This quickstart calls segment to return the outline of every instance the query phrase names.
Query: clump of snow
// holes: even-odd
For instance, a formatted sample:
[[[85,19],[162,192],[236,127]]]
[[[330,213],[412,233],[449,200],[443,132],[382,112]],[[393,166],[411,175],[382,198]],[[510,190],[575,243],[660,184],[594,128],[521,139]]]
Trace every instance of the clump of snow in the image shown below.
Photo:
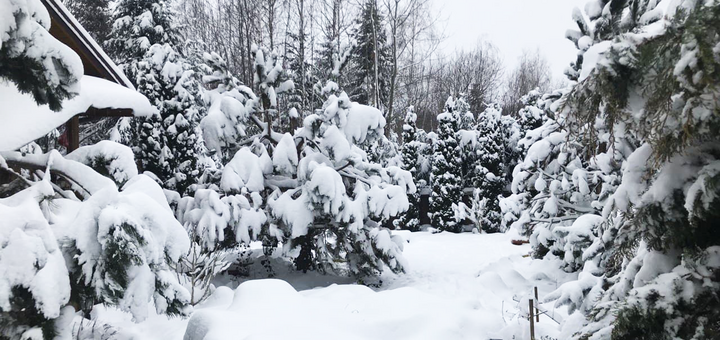
[[[354,144],[362,144],[369,137],[376,138],[382,135],[384,127],[386,123],[382,113],[377,109],[373,107],[356,103],[350,101],[346,93],[342,92],[337,98],[334,94],[327,100],[325,109],[323,113],[323,119],[327,122],[337,126],[338,129],[342,131],[348,141]]]
[[[223,147],[234,145],[238,137],[245,136],[244,123],[252,112],[253,98],[248,99],[241,93],[237,90],[222,92],[219,89],[214,91],[206,93],[206,101],[210,103],[207,114],[201,121],[200,125],[203,135],[203,139],[208,150],[214,152],[219,152]],[[241,102],[238,98],[247,99],[245,103]]]
[[[251,152],[249,148],[243,148],[238,151],[230,162],[224,167],[221,182],[221,188],[227,192],[240,192],[243,187],[250,191],[262,191],[264,188],[264,182],[263,171],[261,166],[259,157]]]
[[[67,159],[79,162],[91,167],[96,166],[102,166],[117,184],[123,184],[132,178],[138,175],[137,167],[132,150],[127,146],[117,143],[109,141],[101,141],[96,144],[79,148],[66,156]]]
[[[579,76],[578,81],[582,81],[586,78],[591,75],[599,63],[601,63],[603,59],[603,55],[612,45],[612,41],[603,41],[593,45],[583,54],[583,60],[582,69]]]
[[[288,174],[295,174],[298,163],[298,156],[293,137],[289,133],[285,133],[277,145],[273,153],[272,162],[274,167],[279,173]]]
[[[0,112],[0,119],[3,123],[0,127],[0,151],[11,151],[45,135],[74,116],[86,112],[91,106],[98,109],[113,108],[132,109],[135,116],[149,116],[157,111],[144,96],[133,90],[106,80],[89,76],[83,76],[79,82],[78,95],[64,102],[62,110],[58,112],[51,111],[47,105],[38,106],[31,95],[19,93],[13,85],[5,84],[0,84],[0,96],[3,100],[4,107]]]

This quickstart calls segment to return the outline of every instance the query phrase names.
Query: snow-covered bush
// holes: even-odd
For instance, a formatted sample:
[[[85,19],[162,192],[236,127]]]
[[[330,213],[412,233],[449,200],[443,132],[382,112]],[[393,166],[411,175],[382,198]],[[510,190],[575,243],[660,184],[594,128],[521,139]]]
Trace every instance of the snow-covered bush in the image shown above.
[[[401,256],[402,244],[385,229],[380,227],[377,222],[381,219],[396,216],[408,209],[407,193],[414,193],[415,187],[410,173],[394,166],[384,168],[377,164],[369,163],[364,153],[355,145],[382,135],[384,120],[380,111],[370,107],[350,102],[344,93],[340,97],[330,96],[321,115],[310,115],[296,135],[302,149],[296,176],[298,183],[296,187],[282,192],[276,190],[269,199],[270,210],[288,241],[286,250],[299,247],[298,269],[308,269],[312,263],[335,270],[342,269],[335,263],[346,262],[346,269],[355,274],[366,275],[377,275],[385,264],[395,272],[403,271],[404,261]]]
[[[176,263],[187,251],[190,242],[183,228],[174,217],[160,187],[148,176],[140,175],[133,178],[119,190],[113,186],[108,186],[94,193],[92,197],[78,206],[75,218],[70,220],[63,235],[68,246],[68,257],[73,259],[71,270],[73,289],[77,290],[80,306],[91,306],[99,302],[116,305],[121,309],[131,312],[135,320],[142,321],[147,317],[147,302],[154,301],[157,312],[186,316],[189,297],[187,290],[178,284],[176,275],[168,266],[167,262]]]
[[[134,161],[134,155],[130,148],[120,144],[109,141],[102,141],[96,144],[82,147],[75,150],[66,156],[67,159],[79,162],[92,168],[99,173],[114,180],[118,186],[122,186],[133,177],[138,176],[138,171]]]
[[[281,134],[273,130],[282,113],[277,110],[277,96],[292,90],[292,83],[284,80],[284,72],[277,56],[260,48],[255,48],[256,84],[261,91],[257,97],[250,89],[229,83],[221,63],[216,63],[212,76],[206,76],[206,80],[214,80],[217,87],[207,93],[211,106],[201,125],[207,149],[222,157],[222,164],[215,181],[201,184],[194,198],[181,198],[177,211],[186,228],[207,252],[260,240],[270,250],[282,242],[285,253],[293,257],[299,270],[317,269],[365,275],[379,274],[385,264],[398,273],[403,270],[401,247],[379,223],[398,215],[408,209],[407,193],[413,193],[415,189],[411,174],[396,166],[384,166],[372,162],[361,148],[383,138],[384,118],[379,110],[348,101],[347,94],[331,95],[321,110],[307,116],[302,127],[293,133]]]
[[[170,269],[187,250],[189,243],[187,235],[173,215],[160,187],[148,177],[135,174],[133,157],[123,158],[123,146],[107,142],[100,146],[84,148],[73,156],[82,160],[95,159],[114,160],[109,163],[102,162],[100,167],[107,170],[106,177],[83,164],[63,157],[55,151],[45,154],[2,153],[4,172],[24,176],[11,169],[31,169],[41,177],[27,175],[25,182],[29,188],[2,200],[1,206],[16,217],[8,216],[7,220],[19,222],[4,224],[1,243],[3,251],[14,251],[12,256],[0,256],[0,267],[8,281],[0,295],[8,300],[2,307],[3,317],[13,329],[23,332],[33,327],[43,327],[44,337],[48,338],[61,308],[69,304],[88,314],[97,303],[113,305],[132,314],[134,319],[140,321],[147,317],[149,302],[154,302],[157,312],[180,315],[188,315],[189,293],[178,282],[176,274]],[[29,255],[17,257],[18,247],[25,247]],[[128,178],[120,189],[115,180]],[[32,322],[25,325],[16,322]]]
[[[51,17],[40,0],[5,0],[0,3],[0,12],[4,14],[0,19],[0,80],[6,80],[12,82],[21,93],[30,93],[39,105],[46,104],[54,111],[59,111],[63,100],[73,97],[78,93],[79,87],[77,83],[83,72],[83,65],[78,55],[51,35],[49,31],[51,24]]]
[[[49,339],[54,337],[57,331],[54,320],[69,312],[63,308],[69,302],[71,294],[70,282],[63,254],[42,210],[48,209],[50,200],[55,193],[49,181],[44,180],[8,198],[0,200],[0,216],[3,220],[0,230],[0,335],[9,338],[26,338],[41,331],[44,338]]]

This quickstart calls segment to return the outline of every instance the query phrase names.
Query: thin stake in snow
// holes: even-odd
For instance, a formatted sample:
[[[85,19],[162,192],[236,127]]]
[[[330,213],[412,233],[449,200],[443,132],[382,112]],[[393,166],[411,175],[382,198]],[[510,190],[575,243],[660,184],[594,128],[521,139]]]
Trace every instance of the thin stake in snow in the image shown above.
[[[534,295],[536,303],[536,307],[535,311],[536,317],[536,322],[538,322],[539,324],[540,318],[539,303],[538,294],[538,290],[536,286],[534,288]]]
[[[533,299],[529,299],[529,310],[530,332],[531,340],[535,340],[534,329],[534,321],[535,323],[534,314]]]

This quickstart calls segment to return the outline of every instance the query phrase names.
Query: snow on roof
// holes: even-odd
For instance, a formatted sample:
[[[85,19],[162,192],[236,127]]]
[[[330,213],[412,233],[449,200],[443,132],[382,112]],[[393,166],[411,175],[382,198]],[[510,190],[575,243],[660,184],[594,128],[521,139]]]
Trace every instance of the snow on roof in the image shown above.
[[[62,25],[70,31],[87,50],[100,64],[112,79],[115,82],[131,89],[135,89],[133,85],[130,81],[120,69],[82,26],[64,5],[59,0],[41,0],[50,13],[53,20],[61,20],[58,24]]]
[[[61,111],[57,112],[51,111],[47,105],[38,106],[31,95],[20,93],[13,83],[0,83],[0,96],[3,100],[0,109],[0,151],[10,151],[15,150],[28,143],[43,136],[57,127],[63,124],[77,114],[85,112],[91,107],[98,109],[133,109],[133,116],[148,116],[157,112],[145,96],[131,89],[104,79],[88,76],[84,76],[79,80],[80,92],[76,97],[63,102]]]

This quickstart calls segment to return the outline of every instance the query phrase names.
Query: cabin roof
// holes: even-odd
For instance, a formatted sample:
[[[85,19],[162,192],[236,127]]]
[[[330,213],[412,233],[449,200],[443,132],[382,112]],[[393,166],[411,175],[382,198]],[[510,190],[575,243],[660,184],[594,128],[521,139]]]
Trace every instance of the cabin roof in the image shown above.
[[[84,68],[84,74],[91,76],[108,80],[134,90],[134,86],[119,68],[109,57],[91,36],[79,23],[64,5],[58,0],[40,0],[48,11],[51,18],[51,23],[50,34],[57,39],[72,49],[79,55],[82,60]]]

